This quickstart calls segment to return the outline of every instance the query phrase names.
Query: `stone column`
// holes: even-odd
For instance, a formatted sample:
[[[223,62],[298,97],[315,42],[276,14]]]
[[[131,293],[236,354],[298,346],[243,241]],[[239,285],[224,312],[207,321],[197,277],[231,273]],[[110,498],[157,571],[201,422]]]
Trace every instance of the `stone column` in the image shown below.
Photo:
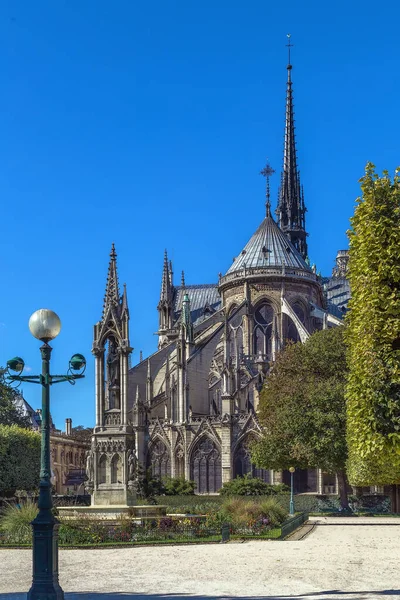
[[[224,422],[221,431],[221,456],[222,478],[222,484],[231,480],[232,478],[232,455],[231,451],[232,437],[232,432],[231,423],[230,419],[225,424]]]

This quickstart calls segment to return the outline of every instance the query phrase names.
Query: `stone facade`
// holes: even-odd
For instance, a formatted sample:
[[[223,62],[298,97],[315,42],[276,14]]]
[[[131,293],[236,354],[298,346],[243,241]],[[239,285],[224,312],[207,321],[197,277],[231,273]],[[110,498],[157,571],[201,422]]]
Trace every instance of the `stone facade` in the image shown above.
[[[290,473],[255,468],[250,459],[249,444],[261,434],[257,413],[260,390],[278,351],[290,340],[304,342],[314,330],[342,324],[329,279],[323,280],[309,264],[307,253],[304,195],[297,166],[294,130],[291,65],[288,65],[284,159],[275,221],[271,214],[269,177],[274,172],[268,164],[262,173],[266,178],[266,203],[265,218],[228,270],[216,284],[186,285],[183,272],[180,286],[174,285],[172,265],[165,252],[160,298],[157,308],[159,317],[158,351],[132,368],[128,368],[128,358],[131,351],[129,336],[129,315],[126,288],[120,296],[114,245],[111,253],[102,319],[95,325],[93,351],[96,363],[96,423],[93,434],[91,452],[86,463],[93,505],[121,504],[128,505],[135,503],[138,467],[151,468],[154,476],[182,476],[195,481],[197,493],[217,493],[223,483],[237,476],[250,473],[272,483],[290,482]],[[329,493],[337,490],[335,480],[317,470],[295,472],[295,491]],[[346,251],[341,251],[337,265],[336,284],[345,283]]]
[[[50,437],[52,480],[54,490],[56,494],[68,495],[69,494],[83,494],[86,477],[85,472],[85,460],[87,452],[90,450],[90,442],[86,442],[82,440],[75,438],[67,427],[66,432],[62,432],[57,430],[52,430]]]

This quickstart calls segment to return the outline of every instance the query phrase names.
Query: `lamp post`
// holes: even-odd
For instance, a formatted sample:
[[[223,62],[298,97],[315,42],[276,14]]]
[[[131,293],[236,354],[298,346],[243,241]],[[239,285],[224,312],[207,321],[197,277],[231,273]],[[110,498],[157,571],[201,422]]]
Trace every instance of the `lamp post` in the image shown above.
[[[32,521],[33,535],[33,575],[32,586],[28,593],[28,600],[63,600],[64,593],[58,582],[58,531],[59,523],[52,513],[50,446],[50,385],[66,381],[74,385],[76,379],[83,378],[87,360],[80,354],[73,355],[69,362],[69,368],[66,375],[50,375],[50,359],[52,349],[48,342],[54,339],[59,333],[61,329],[61,323],[57,314],[48,309],[41,309],[32,314],[29,321],[29,328],[33,336],[44,343],[40,348],[42,360],[42,375],[21,376],[24,366],[24,362],[19,356],[7,361],[7,369],[4,375],[6,380],[12,383],[31,382],[42,386],[41,457],[41,462],[38,507],[39,511],[37,517]]]
[[[289,515],[292,516],[294,515],[294,476],[295,468],[290,466],[289,471],[291,475],[291,491],[290,500]]]

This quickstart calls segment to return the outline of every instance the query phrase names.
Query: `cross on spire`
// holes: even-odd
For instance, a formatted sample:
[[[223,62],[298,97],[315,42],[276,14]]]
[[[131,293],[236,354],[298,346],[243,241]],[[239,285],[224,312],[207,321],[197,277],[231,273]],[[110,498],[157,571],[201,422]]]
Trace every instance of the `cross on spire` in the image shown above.
[[[266,215],[267,217],[271,216],[270,209],[271,204],[270,203],[270,186],[269,179],[275,172],[275,171],[270,165],[268,159],[267,160],[266,166],[260,171],[260,174],[266,178]]]
[[[286,44],[286,47],[288,47],[288,66],[292,67],[291,66],[291,55],[290,57],[291,52],[290,51],[291,47],[293,47],[293,44],[291,44],[291,33],[287,34],[288,42],[288,44]]]

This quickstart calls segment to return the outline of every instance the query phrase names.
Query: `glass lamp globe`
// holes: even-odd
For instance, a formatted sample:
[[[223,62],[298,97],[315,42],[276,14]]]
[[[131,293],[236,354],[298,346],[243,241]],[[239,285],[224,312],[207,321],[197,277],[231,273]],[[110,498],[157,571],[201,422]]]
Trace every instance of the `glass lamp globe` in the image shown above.
[[[30,331],[34,337],[42,341],[47,342],[55,338],[60,333],[61,327],[61,322],[57,314],[53,311],[49,309],[39,309],[30,316],[29,323],[29,327]]]

